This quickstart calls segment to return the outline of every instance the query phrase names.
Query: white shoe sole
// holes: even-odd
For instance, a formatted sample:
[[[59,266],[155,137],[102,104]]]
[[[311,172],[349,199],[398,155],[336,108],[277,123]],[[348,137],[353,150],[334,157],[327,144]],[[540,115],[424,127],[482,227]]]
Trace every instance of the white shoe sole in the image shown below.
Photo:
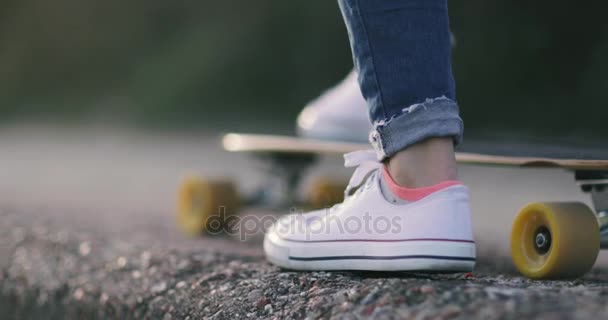
[[[264,250],[269,261],[283,268],[298,270],[350,270],[373,271],[408,271],[431,272],[467,272],[472,271],[475,265],[475,245],[473,241],[463,240],[435,239],[373,240],[345,240],[310,242],[291,241],[283,239],[274,234],[268,234],[264,241]]]

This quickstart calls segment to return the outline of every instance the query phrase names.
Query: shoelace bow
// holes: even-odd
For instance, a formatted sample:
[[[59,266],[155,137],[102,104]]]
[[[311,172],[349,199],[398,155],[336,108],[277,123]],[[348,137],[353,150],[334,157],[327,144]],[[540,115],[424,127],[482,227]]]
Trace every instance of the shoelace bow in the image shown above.
[[[344,166],[348,168],[355,167],[356,168],[350,179],[349,183],[345,191],[345,200],[351,193],[351,191],[359,187],[364,183],[370,172],[371,172],[380,168],[382,164],[377,158],[375,151],[372,149],[367,150],[361,150],[348,153],[344,155]]]

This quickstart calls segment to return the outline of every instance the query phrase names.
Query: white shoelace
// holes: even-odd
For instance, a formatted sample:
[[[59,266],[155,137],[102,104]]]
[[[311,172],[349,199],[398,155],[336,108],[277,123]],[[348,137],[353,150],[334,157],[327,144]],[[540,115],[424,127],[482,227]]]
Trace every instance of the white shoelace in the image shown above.
[[[349,196],[352,190],[359,187],[364,183],[370,172],[379,169],[382,165],[377,158],[375,151],[372,148],[367,150],[361,150],[348,153],[344,155],[344,166],[348,168],[356,167],[354,172],[345,191],[345,199]]]

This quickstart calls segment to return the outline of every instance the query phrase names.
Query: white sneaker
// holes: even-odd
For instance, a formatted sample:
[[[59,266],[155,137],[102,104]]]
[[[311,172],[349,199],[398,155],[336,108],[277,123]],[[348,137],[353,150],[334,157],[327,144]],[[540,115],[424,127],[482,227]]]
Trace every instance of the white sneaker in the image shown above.
[[[315,100],[308,104],[302,111],[297,119],[297,131],[298,135],[308,138],[328,140],[346,141],[353,142],[367,142],[371,126],[368,114],[368,107],[361,93],[356,74],[353,70],[344,80],[335,87],[327,91]]]
[[[346,167],[358,166],[345,193],[349,194],[343,202],[333,207],[304,214],[293,214],[282,217],[267,231],[264,242],[264,250],[268,260],[281,267],[300,270],[351,270],[396,271],[459,272],[468,272],[474,268],[476,256],[471,224],[468,190],[464,185],[454,185],[435,192],[419,200],[411,202],[394,200],[390,201],[383,194],[383,178],[374,151],[360,151],[345,155]]]

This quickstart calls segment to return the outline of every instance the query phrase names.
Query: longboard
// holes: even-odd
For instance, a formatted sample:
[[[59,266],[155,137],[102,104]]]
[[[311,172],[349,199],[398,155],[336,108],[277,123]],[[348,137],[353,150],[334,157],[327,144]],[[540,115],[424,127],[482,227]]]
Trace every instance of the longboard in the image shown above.
[[[525,276],[536,279],[576,278],[583,275],[593,266],[600,248],[608,248],[608,155],[607,151],[593,152],[569,149],[559,145],[551,152],[543,153],[542,148],[507,147],[502,145],[502,152],[457,152],[456,161],[465,164],[528,167],[555,167],[573,171],[582,191],[591,194],[594,210],[580,202],[539,202],[530,204],[521,209],[514,221],[511,232],[511,254],[516,268]],[[218,217],[218,207],[220,215],[229,216],[238,214],[238,204],[243,202],[247,205],[294,206],[297,202],[295,191],[308,167],[314,163],[318,156],[336,156],[355,151],[371,148],[368,144],[349,143],[315,140],[289,136],[229,133],[221,137],[221,145],[226,151],[246,153],[260,158],[268,169],[267,176],[272,182],[262,185],[253,196],[242,196],[237,192],[235,183],[227,181],[215,181],[193,176],[182,183],[179,191],[178,210],[179,225],[187,232],[193,234],[210,233],[212,227],[211,218]],[[344,185],[323,183],[314,185],[308,202],[324,206],[340,202]],[[269,196],[271,190],[277,191],[284,196],[278,198]],[[283,182],[276,184],[277,179]]]
[[[316,155],[340,155],[354,151],[372,148],[369,144],[339,142],[308,139],[290,136],[254,134],[229,133],[222,137],[221,142],[224,149],[231,152],[241,152],[267,154]],[[559,157],[513,156],[463,152],[456,152],[456,159],[459,163],[470,164],[495,165],[530,167],[559,167],[572,170],[608,170],[608,159],[603,160],[593,159],[583,159]]]

